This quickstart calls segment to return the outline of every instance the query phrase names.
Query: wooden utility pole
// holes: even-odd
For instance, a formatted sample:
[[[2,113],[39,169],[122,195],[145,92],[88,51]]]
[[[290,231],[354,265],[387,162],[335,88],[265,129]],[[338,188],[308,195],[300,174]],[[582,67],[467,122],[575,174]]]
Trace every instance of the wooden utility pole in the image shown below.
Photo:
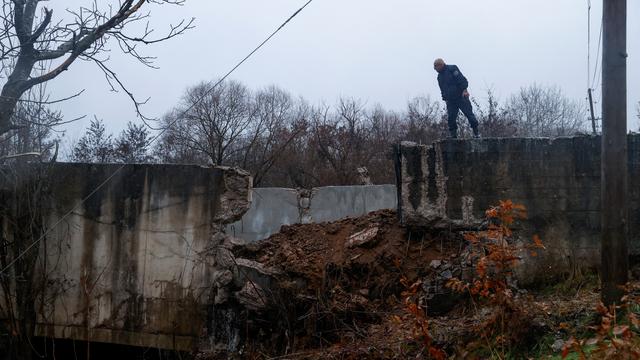
[[[606,305],[619,304],[624,291],[620,287],[628,282],[628,209],[627,205],[628,183],[627,136],[627,98],[626,71],[627,55],[626,48],[627,0],[603,0],[603,25],[602,106],[603,118],[602,122],[601,169],[602,220],[601,261],[602,300]]]

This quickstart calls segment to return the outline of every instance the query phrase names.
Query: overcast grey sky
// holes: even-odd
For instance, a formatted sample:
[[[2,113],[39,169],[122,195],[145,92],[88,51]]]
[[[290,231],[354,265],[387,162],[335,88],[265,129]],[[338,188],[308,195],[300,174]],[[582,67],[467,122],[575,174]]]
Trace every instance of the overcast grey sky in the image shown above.
[[[535,83],[560,86],[569,97],[585,100],[587,85],[587,0],[455,0],[439,1],[417,0],[315,0],[265,47],[230,77],[254,89],[275,84],[314,103],[322,101],[332,104],[342,95],[359,98],[371,105],[378,103],[389,109],[403,110],[409,98],[423,94],[440,99],[432,63],[435,57],[443,57],[448,63],[457,64],[470,81],[470,91],[481,98],[490,86],[502,100],[523,86]],[[186,87],[202,80],[217,78],[225,73],[307,0],[236,0],[230,1],[188,0],[183,7],[150,7],[157,32],[182,18],[196,17],[196,28],[179,38],[150,47],[144,53],[158,57],[159,70],[148,69],[128,57],[113,53],[111,65],[139,98],[152,97],[144,109],[145,115],[159,117],[176,104]],[[63,104],[61,108],[67,118],[88,115],[87,119],[68,128],[67,138],[76,139],[93,116],[104,119],[109,130],[117,132],[129,121],[137,121],[133,106],[124,93],[111,93],[99,70],[91,64],[78,63],[48,86],[58,97],[86,88],[82,97]],[[628,44],[629,128],[638,129],[635,107],[640,97],[640,0],[629,0]],[[602,0],[593,0],[592,17],[592,72],[595,65]],[[81,0],[64,0],[64,6],[85,2]]]

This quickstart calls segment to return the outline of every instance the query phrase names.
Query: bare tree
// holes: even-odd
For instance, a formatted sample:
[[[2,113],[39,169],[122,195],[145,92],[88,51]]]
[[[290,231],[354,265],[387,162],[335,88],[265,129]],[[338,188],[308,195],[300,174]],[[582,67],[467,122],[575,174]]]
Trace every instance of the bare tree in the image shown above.
[[[162,117],[161,122],[163,126],[161,138],[156,144],[153,150],[154,155],[161,163],[196,164],[205,165],[210,163],[209,157],[205,152],[201,151],[202,146],[197,145],[197,138],[189,133],[189,129],[188,125],[178,119],[178,116],[182,117],[177,109],[173,109]]]
[[[188,89],[183,98],[182,103],[163,119],[164,132],[162,136],[162,151],[166,153],[165,160],[171,161],[171,155],[181,153],[191,153],[196,156],[191,161],[198,162],[205,161],[210,164],[217,165],[229,164],[230,158],[237,158],[242,149],[241,142],[251,128],[254,110],[251,105],[251,95],[248,89],[239,82],[231,81],[225,81],[212,89],[213,82],[204,82]]]
[[[65,123],[60,112],[51,110],[46,104],[47,100],[46,86],[40,85],[29,90],[24,96],[23,101],[19,102],[13,115],[12,121],[16,126],[16,130],[1,136],[0,145],[0,156],[12,156],[31,153],[39,153],[41,158],[48,158],[52,156],[56,156],[58,142],[53,138],[56,132],[54,129],[55,126]]]
[[[365,161],[361,165],[367,170],[366,172],[372,183],[377,184],[381,184],[392,183],[395,175],[392,163],[392,146],[403,139],[402,124],[402,114],[386,110],[378,103],[367,115],[367,126],[369,129],[365,151],[369,156],[365,157]],[[360,172],[364,172],[361,167]],[[360,181],[365,183],[367,181]]]
[[[586,123],[586,111],[580,104],[566,97],[559,88],[553,87],[545,88],[539,85],[535,84],[528,87],[522,88],[519,93],[511,97],[507,103],[506,108],[509,116],[518,123],[519,130],[517,135],[530,137],[535,136],[555,137],[575,134],[583,130]]]
[[[402,140],[412,141],[418,143],[422,143],[429,144],[443,137],[447,130],[447,126],[446,121],[443,121],[443,110],[437,102],[433,101],[428,97],[416,97],[408,102],[403,127],[404,136]]]
[[[294,140],[304,132],[307,126],[307,120],[309,108],[302,99],[298,104],[292,98],[290,94],[279,88],[272,86],[256,93],[253,97],[252,121],[248,130],[239,145],[238,160],[235,164],[250,172],[254,179],[254,186],[259,186],[268,181],[268,175],[280,159],[281,155],[288,150]]]
[[[212,89],[212,82],[202,83],[187,90],[181,104],[163,118],[164,128],[160,143],[156,149],[161,161],[236,166],[244,168],[254,176],[254,186],[268,184],[274,180],[269,178],[277,163],[281,161],[283,154],[306,129],[309,107],[303,100],[294,100],[288,92],[273,86],[254,93],[238,82],[226,81]]]
[[[312,120],[312,130],[314,137],[311,144],[318,153],[322,171],[317,170],[316,174],[325,181],[331,180],[337,185],[346,185],[356,183],[358,178],[357,168],[363,166],[363,160],[367,128],[365,122],[365,107],[362,101],[351,98],[340,98],[335,113],[331,112],[329,107],[324,106],[321,111],[316,111]],[[324,182],[317,185],[329,185]]]
[[[487,89],[486,98],[486,102],[481,103],[475,98],[472,99],[473,104],[474,103],[483,136],[488,137],[513,137],[520,132],[519,127],[520,125],[514,117],[509,115],[508,110],[502,105],[501,105],[499,100],[494,94],[492,89]]]
[[[312,173],[317,177],[314,186],[339,185],[351,185],[360,183],[362,168],[366,168],[374,183],[389,183],[393,178],[390,151],[393,143],[401,139],[401,116],[393,112],[386,111],[379,104],[371,110],[366,110],[364,102],[351,98],[341,98],[333,111],[327,107],[320,108],[313,113],[310,130],[312,135],[309,140],[309,149],[317,154],[317,158],[313,162],[315,167]]]
[[[93,1],[89,7],[80,7],[76,9],[67,9],[67,18],[54,19],[53,11],[40,5],[44,0],[8,0],[3,2],[0,17],[0,66],[8,75],[4,81],[0,95],[0,135],[15,129],[19,126],[11,120],[22,97],[27,91],[37,85],[52,80],[68,69],[78,59],[93,62],[103,71],[108,82],[114,90],[118,87],[126,92],[133,101],[137,110],[142,103],[136,100],[131,92],[127,90],[122,81],[108,65],[108,42],[113,39],[123,52],[133,57],[144,65],[151,66],[153,58],[143,55],[139,51],[139,46],[159,42],[179,35],[191,27],[193,21],[183,21],[169,29],[166,34],[158,38],[151,38],[152,27],[147,23],[139,34],[129,33],[133,23],[147,22],[151,14],[141,12],[154,5],[170,4],[181,5],[186,0],[123,0],[116,6],[110,3]],[[34,69],[45,68],[46,70],[34,75]]]

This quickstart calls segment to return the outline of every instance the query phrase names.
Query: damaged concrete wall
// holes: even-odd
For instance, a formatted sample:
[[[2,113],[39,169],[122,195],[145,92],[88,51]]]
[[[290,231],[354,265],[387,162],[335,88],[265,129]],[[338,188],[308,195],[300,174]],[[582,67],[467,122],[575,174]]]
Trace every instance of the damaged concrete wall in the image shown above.
[[[395,209],[398,205],[395,185],[367,185],[365,186],[336,186],[316,188],[309,190],[301,190],[282,188],[257,188],[253,190],[251,209],[243,216],[241,220],[232,224],[227,227],[227,233],[250,242],[268,238],[271,235],[278,232],[282,226],[300,223],[316,223],[333,221],[347,217],[354,217],[363,215],[373,211],[384,209]]]
[[[530,138],[451,140],[437,142],[430,146],[404,142],[396,148],[396,162],[399,210],[402,221],[409,226],[436,226],[440,223],[455,223],[471,225],[483,218],[485,210],[503,200],[510,199],[527,207],[529,218],[524,224],[524,236],[539,234],[549,250],[529,262],[531,266],[521,269],[523,277],[532,280],[564,272],[575,272],[586,266],[598,266],[600,258],[600,137],[586,136],[556,139]],[[631,248],[633,254],[640,254],[640,136],[631,134],[628,138],[629,164],[629,191]]]
[[[46,283],[46,290],[39,307],[37,334],[44,336],[191,351],[197,345],[206,325],[214,278],[223,265],[217,263],[218,256],[217,241],[225,224],[236,221],[248,210],[251,193],[251,176],[238,169],[172,165],[128,165],[118,171],[119,165],[58,164],[51,171],[51,194],[47,222],[52,229],[40,246],[40,275]],[[88,195],[115,172],[115,176],[93,195]]]

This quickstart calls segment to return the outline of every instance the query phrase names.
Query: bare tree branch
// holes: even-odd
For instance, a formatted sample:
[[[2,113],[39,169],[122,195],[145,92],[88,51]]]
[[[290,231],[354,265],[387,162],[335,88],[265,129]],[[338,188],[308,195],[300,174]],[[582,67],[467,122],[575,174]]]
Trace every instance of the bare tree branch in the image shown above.
[[[39,5],[43,0],[12,0],[3,2],[0,20],[0,71],[8,73],[0,95],[0,134],[15,128],[11,123],[12,116],[23,94],[34,86],[53,80],[72,66],[78,59],[92,61],[100,68],[112,89],[124,91],[134,104],[136,111],[143,120],[150,120],[142,115],[141,107],[145,102],[137,101],[132,92],[127,89],[114,71],[106,65],[108,58],[100,55],[109,51],[107,44],[110,39],[116,42],[123,54],[129,55],[146,66],[153,68],[154,57],[143,55],[138,46],[153,44],[174,38],[193,28],[194,19],[180,21],[175,25],[170,25],[167,34],[152,38],[154,31],[148,21],[151,17],[150,12],[143,13],[142,10],[155,5],[182,5],[185,0],[123,0],[115,7],[110,4],[105,5],[96,0],[89,6],[82,6],[74,10],[67,9],[68,20],[55,20],[53,11],[43,6],[38,13]],[[134,35],[124,32],[140,21],[147,21],[141,34]],[[41,63],[55,61],[54,65],[34,76],[34,72]]]

